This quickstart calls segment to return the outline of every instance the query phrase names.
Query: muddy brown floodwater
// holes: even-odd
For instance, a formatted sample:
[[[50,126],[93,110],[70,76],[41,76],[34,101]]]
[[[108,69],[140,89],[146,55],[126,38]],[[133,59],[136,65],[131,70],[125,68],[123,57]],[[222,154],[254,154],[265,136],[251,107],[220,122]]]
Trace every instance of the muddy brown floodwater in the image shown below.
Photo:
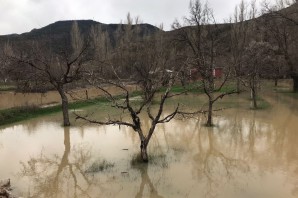
[[[5,91],[1,92],[0,90],[0,110],[9,108],[25,106],[46,106],[61,103],[61,99],[57,91],[51,91],[44,93],[20,93],[12,91]],[[98,89],[94,88],[88,88],[84,89],[69,90],[67,93],[70,102],[89,99],[101,96],[103,96],[103,92]],[[109,87],[108,89],[112,94],[119,93],[119,89],[118,89],[114,87]],[[136,90],[136,87],[132,85],[128,85],[130,86],[127,86],[128,90]]]
[[[103,126],[92,125],[76,122],[74,127],[66,128],[61,127],[61,114],[56,114],[26,121],[0,128],[0,179],[10,178],[16,195],[23,197],[54,198],[92,197],[128,197],[179,198],[183,197],[194,198],[198,197],[215,198],[298,198],[298,102],[290,97],[278,94],[269,94],[264,98],[271,104],[271,108],[264,110],[252,111],[247,108],[248,100],[232,96],[226,100],[238,101],[237,107],[217,112],[215,119],[216,127],[210,128],[204,127],[205,117],[200,117],[196,120],[184,120],[176,119],[164,125],[159,125],[155,134],[149,145],[149,152],[151,159],[150,164],[140,164],[136,162],[135,157],[139,151],[139,143],[137,134],[125,127]],[[184,103],[195,103],[195,97],[184,97]],[[98,107],[101,113],[111,112],[108,107]],[[81,111],[96,111],[94,106]]]

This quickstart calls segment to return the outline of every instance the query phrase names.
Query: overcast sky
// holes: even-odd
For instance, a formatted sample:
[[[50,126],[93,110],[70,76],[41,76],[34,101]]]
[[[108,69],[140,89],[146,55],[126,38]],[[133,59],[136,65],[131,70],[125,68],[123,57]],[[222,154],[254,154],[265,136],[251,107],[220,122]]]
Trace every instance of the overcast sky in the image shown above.
[[[189,0],[0,0],[0,35],[15,33],[21,33],[30,31],[34,28],[40,28],[57,21],[62,20],[85,19],[90,19],[104,23],[119,23],[121,19],[125,19],[127,13],[130,12],[132,16],[140,16],[143,22],[155,25],[162,23],[164,24],[165,30],[169,30],[171,25],[175,18],[180,19],[188,13]],[[235,6],[241,0],[209,0],[209,4],[213,8],[217,21],[221,22],[232,14]]]

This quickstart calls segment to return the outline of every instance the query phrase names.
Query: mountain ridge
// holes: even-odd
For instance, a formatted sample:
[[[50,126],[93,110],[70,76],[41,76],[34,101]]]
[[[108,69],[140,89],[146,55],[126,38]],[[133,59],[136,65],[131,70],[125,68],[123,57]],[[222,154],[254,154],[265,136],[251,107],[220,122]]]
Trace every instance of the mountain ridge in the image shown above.
[[[115,23],[107,24],[103,23],[89,19],[84,19],[80,20],[64,20],[56,21],[45,26],[40,28],[33,28],[31,31],[18,34],[15,33],[3,35],[0,35],[0,39],[2,40],[6,38],[19,37],[30,37],[42,34],[56,34],[70,32],[72,24],[76,21],[77,22],[81,32],[86,34],[86,31],[90,30],[92,26],[96,26],[99,25],[101,26],[103,30],[114,31],[120,26],[124,26],[127,24],[113,24]],[[142,23],[137,25],[144,29],[144,28],[147,29],[148,33],[150,33],[160,29],[150,24],[146,23]]]
[[[40,28],[35,28],[30,31],[19,34],[0,35],[0,49],[8,42],[14,46],[21,47],[24,43],[28,43],[34,41],[38,42],[41,41],[51,45],[55,48],[57,46],[62,43],[64,43],[68,49],[70,45],[70,34],[72,25],[74,21],[76,21],[81,32],[86,39],[89,36],[91,28],[96,26],[100,26],[101,30],[107,32],[109,36],[111,42],[114,47],[117,41],[115,37],[116,32],[120,27],[124,32],[126,24],[107,24],[96,21],[89,19],[85,19],[81,20],[65,20],[57,21]],[[143,24],[133,25],[133,29],[136,26],[140,27],[140,30],[137,36],[143,37],[152,35],[156,32],[161,31],[165,33],[167,39],[173,38],[174,33],[175,34],[176,30],[164,31],[150,24],[144,23]],[[286,13],[295,13],[290,15],[298,19],[297,13],[298,3],[278,11],[283,14]],[[218,24],[222,33],[227,34],[228,31],[230,31],[231,23],[222,23]],[[266,15],[262,15],[255,19],[257,21],[261,18],[267,16]],[[188,28],[187,26],[182,28]]]

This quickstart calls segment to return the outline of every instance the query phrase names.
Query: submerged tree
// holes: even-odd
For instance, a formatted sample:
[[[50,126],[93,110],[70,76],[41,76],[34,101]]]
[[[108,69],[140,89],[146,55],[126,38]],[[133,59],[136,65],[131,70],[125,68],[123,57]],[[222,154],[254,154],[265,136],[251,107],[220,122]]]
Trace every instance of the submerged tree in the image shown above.
[[[215,102],[227,95],[236,93],[236,90],[218,93],[220,92],[230,77],[231,71],[230,67],[225,67],[225,77],[216,84],[216,77],[214,74],[214,70],[216,66],[226,66],[224,55],[226,50],[222,42],[224,39],[220,34],[222,30],[216,23],[214,19],[212,10],[207,3],[203,4],[200,0],[190,1],[189,9],[190,13],[189,17],[186,17],[184,26],[191,26],[189,27],[184,27],[177,21],[174,22],[173,27],[177,33],[176,40],[181,43],[185,44],[187,49],[187,63],[197,70],[201,77],[202,86],[205,94],[208,98],[208,117],[206,125],[211,127],[213,124],[213,106]]]
[[[243,0],[242,0],[240,4],[235,7],[234,15],[230,18],[231,28],[231,61],[233,66],[234,72],[234,74],[236,78],[236,88],[238,93],[240,93],[240,86],[241,82],[239,78],[241,74],[242,71],[241,71],[245,49],[248,45],[250,38],[251,32],[253,32],[251,28],[252,27],[254,22],[252,21],[248,21],[254,17],[255,15],[255,8],[254,10],[255,4],[253,3],[251,4],[251,8],[249,11],[247,3]]]
[[[243,71],[242,75],[240,77],[242,82],[244,86],[248,87],[250,90],[251,95],[251,99],[253,102],[252,108],[256,109],[258,108],[257,101],[257,93],[260,86],[260,80],[262,76],[266,76],[272,69],[273,59],[272,57],[274,56],[272,48],[270,44],[265,42],[258,42],[253,41],[249,45],[245,50],[244,54],[244,60],[242,69]]]
[[[137,39],[136,35],[138,27],[129,23],[125,30],[121,29],[122,34],[117,34],[124,37],[111,55],[112,60],[106,60],[111,65],[109,78],[93,71],[90,71],[89,82],[105,93],[107,99],[111,102],[112,106],[122,111],[119,116],[113,117],[109,116],[106,121],[101,121],[88,117],[88,115],[77,115],[77,119],[82,119],[94,124],[105,125],[115,125],[131,127],[139,136],[140,144],[140,151],[141,157],[144,162],[148,162],[148,158],[147,149],[151,138],[156,130],[156,126],[170,121],[175,117],[178,112],[179,104],[169,113],[165,115],[165,104],[167,100],[178,94],[171,94],[171,89],[175,82],[178,72],[174,70],[175,61],[171,58],[174,57],[171,48],[164,43],[163,35],[162,31],[156,33],[153,38],[149,38]],[[136,85],[142,97],[136,101],[135,100],[133,91],[129,88],[131,84]],[[119,89],[121,93],[120,95],[115,95],[107,89],[106,85],[113,86]],[[148,130],[143,126],[144,112],[150,120],[150,126]],[[132,73],[123,75],[119,72],[124,68],[128,68]]]
[[[74,22],[70,33],[71,41],[71,49],[67,49],[66,45],[58,49],[51,49],[47,43],[30,42],[27,47],[31,50],[22,48],[17,50],[17,46],[6,46],[5,50],[5,54],[10,64],[11,70],[10,74],[14,80],[18,82],[22,90],[30,91],[37,86],[46,91],[48,86],[57,90],[61,98],[63,115],[63,122],[64,126],[70,126],[68,107],[68,98],[66,94],[65,86],[81,79],[83,75],[84,68],[88,62],[87,53],[87,48],[88,46],[80,32],[77,22]]]

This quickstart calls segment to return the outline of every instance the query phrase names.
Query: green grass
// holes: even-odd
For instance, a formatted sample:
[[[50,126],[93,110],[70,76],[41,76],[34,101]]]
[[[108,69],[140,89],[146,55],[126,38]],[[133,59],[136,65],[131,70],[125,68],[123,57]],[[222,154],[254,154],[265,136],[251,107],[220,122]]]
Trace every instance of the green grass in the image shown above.
[[[187,84],[187,85],[183,87],[182,85],[176,85],[172,86],[171,91],[171,92],[175,93],[179,93],[187,91],[187,92],[194,93],[203,93],[203,88],[202,90],[201,84],[200,82],[196,82],[196,83]],[[159,92],[165,92],[167,88],[166,87],[159,89]]]
[[[262,98],[258,96],[257,99],[257,108],[255,109],[251,107],[250,109],[255,110],[265,110],[271,108],[272,106],[271,104]],[[253,100],[251,98],[247,99],[251,102],[253,102]]]
[[[226,93],[231,92],[236,90],[236,87],[232,85],[226,85],[222,87],[219,92],[222,93]]]
[[[61,105],[54,105],[56,106],[52,106],[43,108],[37,106],[33,106],[17,107],[8,109],[0,110],[0,126],[26,120],[33,118],[59,112],[62,110]],[[101,103],[102,104],[110,102],[104,97],[98,97],[98,98],[81,101],[80,101],[69,103],[69,110],[76,109],[78,109],[90,106]],[[130,94],[130,97],[134,97],[140,95],[140,92],[137,92],[137,91]],[[124,95],[119,95],[114,98],[117,99],[122,99]]]
[[[201,82],[193,82],[195,83],[187,84],[187,85],[183,87],[182,85],[174,85],[171,90],[171,92],[175,93],[179,93],[187,91],[187,92],[192,93],[204,93],[203,87]],[[232,84],[225,83],[227,84],[220,89],[222,90],[219,90],[220,93],[229,92],[236,90],[236,87]],[[162,88],[158,91],[162,92],[166,91],[166,88]],[[215,88],[216,90],[216,87]]]
[[[12,124],[13,123],[37,117],[54,113],[61,112],[61,104],[53,106],[42,108],[36,106],[32,106],[22,107],[0,110],[0,125]],[[109,101],[104,97],[99,97],[99,98],[69,103],[69,110],[82,108],[90,106],[97,104],[108,104]],[[198,93],[203,91],[199,89],[200,83],[194,83],[189,85],[185,88],[192,91],[190,92],[194,93]],[[219,101],[216,106],[234,107],[235,103],[228,101],[222,101],[224,102]],[[259,109],[266,109],[270,107],[270,104],[263,100],[259,99],[258,104],[259,102]],[[176,85],[172,88],[172,92],[182,92],[186,89],[180,85]],[[234,88],[233,85],[227,85],[220,91],[223,92],[229,91]],[[140,96],[142,92],[136,91],[132,93],[131,92],[130,97]],[[200,105],[204,104],[204,101],[199,100],[199,102],[197,97],[195,102],[196,106],[200,104]],[[189,101],[187,100],[184,101],[185,97],[181,97],[181,104],[186,103],[185,104],[189,105]],[[118,95],[115,99],[123,99],[124,95]],[[141,101],[132,101],[131,104],[136,105]],[[171,99],[166,103],[171,105]],[[159,103],[153,100],[153,105],[154,103],[158,104]],[[165,91],[165,88],[164,88],[159,91]]]
[[[270,103],[265,100],[261,99],[263,100],[259,100],[258,108],[259,110],[263,110],[268,109],[272,107]]]
[[[61,111],[61,105],[54,105],[56,106],[47,107],[43,108],[35,106],[17,107],[8,109],[0,110],[0,125],[4,125],[13,123],[33,118],[40,116],[46,115],[59,112]],[[105,103],[109,101],[106,98],[102,97],[90,100],[74,102],[69,104],[69,109],[76,109],[90,106],[99,103]]]
[[[6,85],[0,84],[0,91],[12,91],[16,89],[17,88],[13,85]]]
[[[56,106],[45,108],[41,108],[34,106],[28,106],[24,107],[20,107],[2,110],[0,110],[0,125],[10,124],[16,122],[32,118],[39,116],[48,114],[60,111],[60,106]]]

